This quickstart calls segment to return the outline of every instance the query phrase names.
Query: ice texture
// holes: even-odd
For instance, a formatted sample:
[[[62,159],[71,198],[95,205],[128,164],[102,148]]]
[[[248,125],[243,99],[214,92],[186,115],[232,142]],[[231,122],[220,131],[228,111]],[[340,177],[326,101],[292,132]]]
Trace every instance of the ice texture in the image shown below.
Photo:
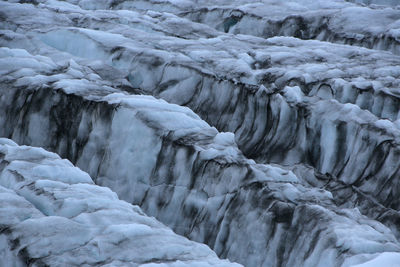
[[[349,2],[360,3],[358,4],[374,5],[391,6],[399,6],[400,4],[400,2],[397,0],[348,0]]]
[[[0,135],[22,144],[43,147],[69,160],[92,177],[95,184],[110,188],[123,200],[141,207],[145,213],[156,218],[179,234],[207,245],[221,257],[250,266],[346,266],[395,262],[400,252],[400,212],[399,154],[400,115],[399,111],[400,61],[397,39],[400,11],[393,7],[367,6],[341,1],[188,1],[95,1],[90,0],[50,1],[40,0],[33,3],[0,2]],[[37,206],[46,214],[61,212],[67,216],[81,212],[72,205],[63,209],[44,204]],[[24,176],[51,177],[55,174],[47,168],[25,169]],[[57,178],[70,185],[76,176],[57,171]]]
[[[212,250],[203,244],[196,243],[174,233],[168,228],[153,218],[146,216],[140,208],[118,199],[117,195],[108,188],[95,185],[89,175],[71,164],[68,160],[62,159],[57,155],[38,148],[17,145],[9,139],[0,138],[0,222],[1,226],[0,245],[0,266],[152,266],[241,266],[218,258]]]
[[[145,95],[130,95],[122,91],[117,93],[104,86],[100,78],[89,87],[97,94],[89,94],[88,89],[71,91],[68,87],[59,88],[58,81],[49,86],[28,87],[13,85],[19,81],[11,73],[3,77],[9,82],[2,92],[1,112],[5,115],[1,134],[23,143],[30,143],[50,149],[73,160],[80,168],[89,172],[97,184],[111,188],[124,200],[141,206],[146,213],[159,219],[177,232],[194,240],[208,244],[221,256],[241,262],[247,266],[291,266],[296,265],[313,266],[325,264],[333,266],[347,262],[358,263],[374,257],[377,252],[400,252],[400,247],[395,237],[388,228],[363,216],[356,210],[338,208],[331,193],[322,189],[312,188],[303,185],[296,175],[278,166],[256,164],[253,160],[246,159],[237,147],[233,133],[220,133],[187,108]],[[16,49],[1,48],[2,54],[6,56],[20,54],[30,59],[26,63],[37,61],[36,69],[30,67],[35,77],[42,75],[44,80],[63,75],[70,76],[76,66],[71,60],[64,69],[57,67],[44,76],[39,62],[51,66],[49,58],[33,56]],[[41,203],[40,210],[50,215],[60,211],[71,216],[79,211],[75,210],[75,204],[60,210]],[[53,173],[42,167],[29,168],[25,175],[47,176]],[[312,240],[319,240],[310,246],[302,246]],[[57,179],[71,183],[64,175]],[[21,61],[19,69],[25,69],[25,61]],[[31,123],[38,123],[41,127],[33,127]],[[61,80],[67,84],[72,78]]]
[[[338,43],[342,43],[370,48],[386,50],[399,54],[399,9],[395,8],[400,4],[398,0],[353,0],[349,1],[339,0],[290,0],[286,1],[270,0],[253,1],[249,0],[222,1],[202,0],[173,1],[169,0],[136,0],[114,1],[80,0],[74,2],[82,8],[94,10],[103,9],[126,9],[142,11],[151,10],[172,13],[198,23],[202,23],[221,31],[237,34],[252,35],[267,38],[275,36],[291,36],[303,39],[314,39]],[[357,5],[348,2],[352,2],[363,5]]]

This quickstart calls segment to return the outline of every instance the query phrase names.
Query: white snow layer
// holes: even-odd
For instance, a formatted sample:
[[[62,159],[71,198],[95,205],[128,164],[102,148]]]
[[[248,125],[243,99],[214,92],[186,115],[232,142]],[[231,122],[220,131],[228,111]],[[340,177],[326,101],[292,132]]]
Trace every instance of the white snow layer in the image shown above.
[[[206,245],[193,242],[176,234],[171,230],[153,218],[146,216],[139,208],[118,199],[117,195],[108,188],[94,185],[88,174],[73,166],[70,162],[42,149],[25,146],[18,146],[10,140],[2,138],[0,142],[0,201],[1,205],[0,210],[1,238],[0,243],[0,266],[23,266],[27,263],[31,266],[91,266],[95,265],[110,266],[240,266],[220,259]]]

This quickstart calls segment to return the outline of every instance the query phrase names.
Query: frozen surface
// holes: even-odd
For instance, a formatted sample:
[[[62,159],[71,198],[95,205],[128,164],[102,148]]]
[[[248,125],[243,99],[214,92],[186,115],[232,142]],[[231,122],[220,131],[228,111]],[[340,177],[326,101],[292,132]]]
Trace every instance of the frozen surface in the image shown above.
[[[316,266],[320,265],[333,266],[361,263],[376,256],[380,252],[400,253],[400,246],[390,229],[379,223],[361,215],[357,209],[338,208],[331,192],[304,184],[294,173],[277,166],[258,164],[244,157],[238,148],[233,133],[220,133],[188,108],[169,103],[151,96],[131,95],[104,85],[105,81],[99,78],[88,82],[89,87],[75,88],[72,92],[68,86],[78,72],[76,62],[70,61],[62,68],[52,63],[51,58],[35,56],[17,49],[1,48],[1,52],[5,59],[12,54],[14,58],[22,57],[27,59],[19,63],[18,70],[2,76],[7,86],[2,87],[1,110],[4,126],[0,135],[10,136],[19,142],[33,144],[50,149],[72,160],[82,169],[88,171],[96,183],[110,188],[126,201],[140,205],[145,212],[159,219],[180,234],[196,241],[208,244],[218,255],[248,266]],[[55,176],[64,183],[71,184],[74,180],[64,171],[53,171],[41,166],[27,168],[18,164],[22,169],[20,174],[49,179]],[[46,198],[40,201],[33,199],[40,211],[48,215],[59,214],[74,216],[82,210],[75,202],[65,207],[48,205]],[[32,77],[41,77],[41,81],[50,81],[56,77],[66,77],[46,85],[32,83],[28,86],[18,86],[20,70],[29,68]],[[293,90],[292,97],[298,101],[301,95],[299,88],[287,88]],[[80,71],[91,77],[90,69]],[[86,178],[90,182],[90,177],[83,174]],[[66,84],[60,88],[60,82]]]
[[[400,2],[397,0],[349,0],[349,2],[352,2],[362,4],[371,5],[376,4],[374,5],[391,6],[399,6],[400,4]]]
[[[88,173],[98,185],[109,187],[123,200],[140,206],[146,214],[155,217],[179,234],[208,245],[221,257],[250,266],[347,266],[397,260],[400,232],[400,112],[400,60],[397,42],[400,12],[397,8],[378,5],[362,5],[339,0],[321,1],[141,1],[41,1],[32,3],[0,2],[0,135],[24,144],[38,146],[57,153]],[[52,172],[45,168],[27,169],[24,175],[51,177]],[[68,185],[73,179],[60,170],[56,176]],[[59,210],[45,205],[40,209],[50,214]],[[74,214],[76,210],[68,208],[65,214]]]
[[[140,208],[119,200],[116,194],[107,188],[94,185],[88,174],[73,166],[70,162],[40,148],[18,146],[10,140],[2,138],[0,142],[0,222],[1,226],[0,245],[0,266],[7,266],[40,266],[131,266],[200,266],[240,266],[218,258],[206,245],[193,242],[174,233],[168,228],[153,218],[146,216]]]
[[[396,267],[400,266],[400,259],[398,254],[390,253],[382,253],[382,254],[373,259],[362,264],[353,265],[353,267],[375,267],[379,266]]]
[[[400,4],[398,0],[354,0],[350,1],[338,0],[290,0],[286,1],[270,0],[253,1],[249,0],[224,1],[202,0],[173,1],[169,0],[154,0],[146,1],[140,0],[112,1],[80,0],[75,2],[84,9],[126,9],[144,11],[149,9],[164,12],[169,12],[196,22],[203,23],[221,31],[237,34],[248,34],[262,37],[283,36],[292,36],[304,39],[314,39],[360,46],[377,49],[387,50],[399,54],[399,28],[400,10],[395,8]],[[354,2],[362,5],[355,5],[348,2]]]

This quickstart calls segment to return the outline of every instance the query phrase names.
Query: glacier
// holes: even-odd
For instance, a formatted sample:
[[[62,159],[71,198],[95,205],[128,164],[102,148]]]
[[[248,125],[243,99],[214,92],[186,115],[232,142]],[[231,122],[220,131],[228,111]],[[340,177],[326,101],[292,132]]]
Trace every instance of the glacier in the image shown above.
[[[153,218],[146,216],[140,208],[118,199],[117,195],[108,188],[95,185],[88,174],[73,166],[70,162],[42,149],[25,146],[19,146],[11,140],[2,138],[0,142],[1,167],[0,176],[1,221],[0,266],[91,266],[95,265],[108,266],[241,266],[219,260],[213,251],[203,244],[199,244],[177,235],[168,228]]]
[[[131,0],[121,1],[67,0],[69,1],[0,1],[0,132],[4,148],[23,157],[28,154],[22,177],[9,174],[8,168],[2,182],[6,212],[18,214],[19,221],[7,221],[7,230],[1,234],[5,261],[18,261],[18,266],[46,264],[52,266],[83,265],[135,266],[140,264],[181,266],[236,265],[218,257],[249,266],[394,266],[400,262],[400,182],[399,45],[400,10],[383,1],[363,4],[337,0],[321,1],[249,1]],[[44,172],[36,173],[31,164],[47,164],[41,157],[59,157],[42,149],[49,150],[70,161],[68,178],[62,173],[63,163]],[[99,190],[116,203],[112,213],[91,214],[89,203]],[[88,239],[113,240],[111,251],[93,253],[92,245],[78,238],[82,230]],[[134,254],[136,236],[144,234],[142,246],[153,247],[144,254]],[[132,232],[116,225],[137,224],[138,213],[149,224],[131,228]],[[67,234],[58,224],[68,226],[75,235],[64,244],[56,243]],[[47,196],[61,187],[72,195],[54,199]],[[43,222],[30,222],[25,213],[36,213]],[[92,191],[82,192],[77,183],[91,184]],[[40,234],[51,239],[48,243],[35,243]],[[135,208],[129,218],[120,206]],[[114,229],[101,238],[100,227]],[[41,151],[40,159],[30,157],[30,151]],[[64,198],[75,198],[77,193],[80,197],[63,206]],[[76,221],[75,216],[90,216],[86,221]],[[47,225],[54,225],[54,232],[45,232]],[[19,184],[12,179],[23,179],[28,185]],[[13,141],[19,144],[44,148],[18,147]],[[18,246],[6,245],[17,240]],[[74,178],[77,172],[84,178]],[[61,254],[49,248],[65,251]]]

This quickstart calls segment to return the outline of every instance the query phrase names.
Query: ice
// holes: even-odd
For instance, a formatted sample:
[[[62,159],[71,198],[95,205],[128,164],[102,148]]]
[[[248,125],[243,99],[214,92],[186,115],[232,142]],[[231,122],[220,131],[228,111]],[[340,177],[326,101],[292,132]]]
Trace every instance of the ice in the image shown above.
[[[183,237],[178,236],[153,218],[148,217],[138,208],[118,199],[113,191],[92,184],[90,177],[67,161],[41,149],[30,147],[20,147],[10,140],[2,138],[0,148],[6,160],[1,160],[0,165],[5,166],[0,173],[0,198],[2,205],[0,219],[2,226],[13,230],[2,233],[0,242],[3,266],[25,266],[26,261],[56,266],[63,265],[101,264],[106,261],[113,266],[125,261],[126,266],[136,266],[141,263],[145,264],[154,261],[169,267],[172,261],[189,261],[200,266],[240,266],[220,259],[205,245],[192,242]],[[18,175],[18,187],[13,186],[6,181],[13,175]],[[69,176],[68,183],[61,176]],[[26,168],[31,168],[33,172],[26,172]],[[27,159],[25,154],[32,155]],[[69,168],[65,169],[66,164]]]
[[[297,212],[301,213],[302,203],[322,203],[335,210],[332,194],[328,191],[307,188],[299,184],[300,180],[291,172],[276,166],[256,164],[242,155],[232,133],[219,133],[188,108],[178,106],[150,96],[110,93],[98,86],[96,100],[90,100],[92,96],[78,90],[72,95],[51,89],[39,90],[40,101],[50,107],[55,100],[59,108],[62,103],[71,103],[61,99],[71,99],[72,103],[83,98],[91,105],[83,104],[69,110],[79,114],[73,116],[82,120],[73,127],[77,127],[77,136],[63,137],[86,141],[77,159],[78,166],[91,172],[98,184],[106,185],[116,191],[121,198],[141,205],[148,213],[161,219],[178,232],[201,242],[209,242],[208,235],[215,241],[213,248],[219,253],[223,253],[226,243],[231,244],[226,254],[228,258],[242,260],[248,264],[259,264],[263,261],[276,260],[276,255],[267,246],[267,242],[273,242],[273,246],[278,246],[283,236],[279,230],[272,231],[271,227],[282,228],[281,223],[294,224],[292,229],[309,226],[309,222],[293,220],[290,214]],[[115,210],[108,201],[101,201],[94,197],[107,195],[107,190],[93,193],[89,185],[76,187],[73,182],[81,181],[87,183],[86,176],[80,172],[60,171],[48,172],[50,166],[35,168],[26,162],[27,168],[12,162],[8,168],[19,172],[35,182],[35,190],[53,190],[53,196],[64,201],[61,206],[54,206],[44,197],[31,194],[28,188],[19,190],[20,194],[30,201],[42,214],[76,218],[77,222],[86,223],[93,221],[106,223],[114,219],[122,224],[126,215],[112,213],[112,217],[102,215],[107,213],[98,209],[106,202],[109,210]],[[359,214],[343,215],[329,215],[333,212],[317,206],[310,206],[310,213],[320,210],[320,218],[311,221],[327,220],[329,231],[337,228],[349,229],[350,225],[358,225],[358,220],[365,220]],[[322,242],[305,262],[312,266],[323,258],[320,251],[337,256],[339,252]],[[395,239],[388,230],[383,234],[372,229],[370,239],[376,240],[379,249],[385,250],[382,242],[389,242],[397,249]],[[261,259],[258,253],[240,254],[248,247],[264,247],[268,253]],[[255,214],[264,213],[265,206],[274,219],[262,220],[247,215],[249,211]],[[271,238],[247,238],[256,228],[266,234],[271,233]],[[224,220],[232,229],[214,228],[213,220]],[[324,232],[346,245],[347,236],[341,233],[333,235],[329,232]],[[36,154],[26,147],[21,157],[32,159]],[[70,198],[66,191],[72,186],[76,200]],[[349,105],[347,112],[361,112],[353,105]],[[299,263],[293,253],[287,264]],[[48,110],[42,109],[38,115],[47,118]],[[201,170],[202,174],[193,179],[186,179]],[[64,143],[68,142],[65,138],[55,150],[60,151]],[[239,199],[236,205],[229,205],[233,198]],[[121,250],[118,255],[125,258],[127,251]],[[222,201],[217,206],[213,200],[222,197]],[[207,218],[196,223],[192,218]],[[43,142],[42,138],[36,137],[35,142]],[[63,173],[72,173],[68,180]],[[116,199],[114,193],[106,199]],[[307,253],[299,247],[295,247],[301,253]],[[273,201],[263,198],[266,193]],[[59,115],[52,114],[57,117],[64,113],[61,107]],[[46,124],[42,124],[43,130],[47,133]],[[140,254],[131,254],[135,258],[140,258]],[[85,210],[91,211],[92,220]],[[172,123],[176,119],[180,120],[178,124]],[[32,96],[31,101],[36,101],[36,96]],[[37,180],[42,176],[48,180]],[[52,225],[46,220],[41,223]],[[97,115],[103,109],[103,116]],[[216,219],[210,214],[218,214]],[[317,230],[313,235],[320,236]],[[68,162],[61,161],[72,168]],[[59,220],[56,224],[65,224]],[[298,240],[304,240],[308,234]],[[48,243],[39,243],[45,247]],[[353,249],[358,253],[367,253]],[[350,243],[351,248],[357,245]],[[13,158],[8,154],[7,159]],[[236,225],[249,225],[244,227]]]
[[[371,4],[382,5],[395,6],[399,5],[399,2],[396,0],[348,0],[351,2],[364,4],[371,5]]]
[[[398,28],[398,10],[388,8],[384,9],[377,6],[370,9],[352,4],[342,0],[318,1],[299,0],[295,1],[283,1],[264,0],[256,3],[249,1],[220,1],[217,5],[212,1],[189,1],[182,5],[177,5],[169,1],[153,1],[149,2],[137,1],[126,1],[116,4],[111,8],[122,9],[145,10],[153,9],[159,11],[166,11],[186,17],[196,22],[200,22],[216,28],[221,31],[228,31],[234,33],[250,34],[258,36],[267,37],[282,35],[299,37],[305,39],[320,39],[334,42],[354,44],[362,46],[388,50],[399,53],[396,42],[392,42],[390,38],[398,36],[390,33],[393,28]],[[398,2],[391,0],[371,0],[359,0],[350,2],[395,6]],[[89,4],[91,9],[101,9],[112,6],[110,4],[106,5],[86,0],[79,3],[82,7]],[[378,43],[373,39],[383,37]],[[359,23],[367,20],[367,24]],[[369,25],[369,27],[359,26],[360,25]]]
[[[142,1],[42,0],[35,4],[1,1],[0,66],[0,136],[11,138],[18,143],[43,147],[68,159],[81,170],[54,154],[14,144],[6,139],[0,139],[1,179],[5,199],[21,210],[21,216],[9,215],[13,225],[23,219],[26,226],[6,234],[19,236],[31,246],[37,238],[39,244],[30,251],[56,265],[66,259],[79,266],[89,256],[109,266],[125,266],[128,260],[145,264],[203,266],[203,262],[191,258],[212,253],[206,246],[193,245],[202,253],[193,255],[184,238],[172,234],[171,229],[178,234],[208,245],[221,257],[252,266],[333,266],[361,264],[386,253],[399,252],[399,136],[399,51],[397,42],[400,15],[397,8],[374,5],[367,6],[336,0],[247,1],[178,1],[156,0]],[[177,242],[166,252],[153,250],[154,262],[148,262],[142,250],[132,251],[133,244],[140,248],[141,233],[145,234],[143,249]],[[65,245],[72,245],[62,254],[56,254],[63,244],[51,244],[64,236],[60,229],[64,226],[73,232]],[[159,224],[142,212],[159,219],[170,228],[157,228]],[[41,218],[30,231],[26,230],[35,217]],[[164,242],[147,236],[167,236]],[[46,232],[46,227],[54,227],[55,232]],[[42,240],[41,231],[50,237]]]
[[[0,144],[4,145],[13,146],[17,146],[17,144],[13,141],[9,139],[5,138],[0,138]]]
[[[77,56],[83,57],[91,59],[105,59],[108,55],[98,48],[98,47],[94,41],[87,38],[86,39],[84,35],[82,36],[79,31],[75,32],[71,31],[67,30],[58,30],[55,32],[46,33],[41,36],[42,41],[46,44],[59,50],[65,51]]]
[[[388,266],[395,267],[400,266],[400,253],[386,252],[379,255],[373,259],[364,263],[360,264],[352,265],[354,267],[363,267]]]
[[[297,103],[302,102],[302,98],[304,95],[302,92],[300,87],[296,86],[292,87],[285,87],[282,91],[286,99],[289,103]]]

